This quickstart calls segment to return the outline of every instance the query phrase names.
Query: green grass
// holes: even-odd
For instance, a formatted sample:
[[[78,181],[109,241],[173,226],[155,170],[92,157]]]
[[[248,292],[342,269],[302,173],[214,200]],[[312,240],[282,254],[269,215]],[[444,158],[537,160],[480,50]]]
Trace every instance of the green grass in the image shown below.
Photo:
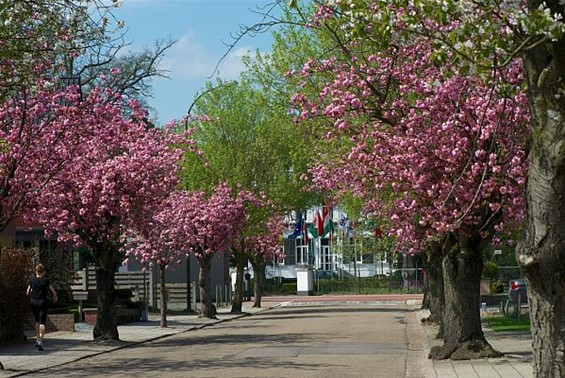
[[[483,318],[484,322],[486,322],[488,328],[489,328],[496,332],[507,331],[530,331],[530,321],[529,316],[523,315],[519,319],[511,317],[501,316],[491,316]]]

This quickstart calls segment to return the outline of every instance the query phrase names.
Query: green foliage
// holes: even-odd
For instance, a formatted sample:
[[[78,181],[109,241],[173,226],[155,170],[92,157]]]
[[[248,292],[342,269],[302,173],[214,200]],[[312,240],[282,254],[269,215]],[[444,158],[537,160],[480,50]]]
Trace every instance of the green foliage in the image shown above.
[[[270,295],[293,295],[297,293],[297,285],[296,280],[283,280],[280,282],[276,279],[269,279],[265,281],[263,288],[263,293]]]
[[[133,294],[132,289],[128,288],[123,288],[119,289],[115,289],[115,295],[117,300],[124,301],[129,301],[133,296]]]
[[[139,309],[128,309],[120,308],[122,309],[118,309],[116,319],[117,317],[117,324],[119,325],[126,324],[139,321],[139,320],[141,316],[141,310]]]
[[[502,279],[498,279],[497,281],[491,282],[490,289],[491,289],[491,293],[495,294],[499,294],[504,292],[504,281],[503,283]]]
[[[482,276],[485,278],[493,279],[497,277],[498,275],[498,266],[495,262],[491,261],[488,261],[484,263],[483,272]]]
[[[305,171],[308,165],[308,155],[304,153],[305,146],[298,129],[293,125],[291,117],[282,107],[278,99],[250,81],[250,73],[246,73],[246,77],[238,82],[226,82],[218,80],[214,86],[210,83],[197,99],[194,109],[195,115],[206,115],[210,120],[189,125],[195,128],[193,135],[196,150],[202,151],[202,156],[192,152],[187,152],[182,163],[183,169],[180,175],[182,187],[189,190],[203,190],[207,191],[220,182],[226,182],[234,189],[251,191],[257,196],[262,196],[270,202],[269,208],[253,209],[249,225],[261,224],[263,220],[271,216],[268,212],[284,213],[297,208],[305,208],[311,201],[311,196],[302,190],[306,184],[300,177]],[[245,233],[256,233],[247,227]]]
[[[346,278],[322,278],[314,280],[314,290],[318,295],[339,293],[344,294],[362,294],[407,293],[423,293],[423,284],[422,282],[408,286],[406,286],[399,271],[399,274],[391,276],[369,277],[356,278],[352,277]],[[264,293],[271,295],[291,295],[296,294],[296,279],[282,279],[280,283],[278,279],[270,279],[265,282],[264,289]]]

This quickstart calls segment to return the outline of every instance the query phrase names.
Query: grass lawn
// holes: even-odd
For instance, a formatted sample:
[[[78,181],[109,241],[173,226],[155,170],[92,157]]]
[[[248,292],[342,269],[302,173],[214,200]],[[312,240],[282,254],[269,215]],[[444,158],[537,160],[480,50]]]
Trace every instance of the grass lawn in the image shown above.
[[[519,320],[516,318],[503,316],[499,315],[500,316],[489,316],[482,319],[488,325],[486,326],[496,332],[503,331],[530,331],[530,320],[528,315],[522,315]]]

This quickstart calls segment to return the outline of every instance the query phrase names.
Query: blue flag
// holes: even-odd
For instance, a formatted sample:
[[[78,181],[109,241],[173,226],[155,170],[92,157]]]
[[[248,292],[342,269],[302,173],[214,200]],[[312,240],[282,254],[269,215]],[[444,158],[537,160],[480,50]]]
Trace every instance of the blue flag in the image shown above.
[[[295,239],[302,234],[302,228],[303,222],[302,213],[300,213],[298,219],[298,220],[295,226],[293,233],[288,236],[288,239]]]

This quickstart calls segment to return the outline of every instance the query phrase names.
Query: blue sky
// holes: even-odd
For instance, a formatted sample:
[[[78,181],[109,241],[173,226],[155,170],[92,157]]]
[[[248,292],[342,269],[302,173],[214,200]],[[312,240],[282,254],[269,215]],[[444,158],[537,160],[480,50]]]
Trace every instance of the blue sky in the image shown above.
[[[153,115],[161,125],[173,119],[182,119],[196,95],[210,78],[219,60],[227,51],[226,43],[233,43],[232,35],[238,34],[240,25],[252,25],[261,21],[261,16],[252,11],[258,8],[270,4],[271,0],[124,0],[121,7],[114,12],[117,19],[125,21],[127,28],[126,40],[131,41],[130,50],[137,51],[145,47],[151,47],[155,40],[170,36],[177,43],[165,53],[161,67],[169,72],[170,79],[156,79],[152,81],[154,95],[154,99],[150,100],[150,104],[158,113]],[[263,52],[270,50],[272,39],[269,31],[254,37],[245,37],[240,41],[219,66],[219,76],[227,80],[236,79],[243,68],[241,57],[249,51],[253,52],[257,49]]]

